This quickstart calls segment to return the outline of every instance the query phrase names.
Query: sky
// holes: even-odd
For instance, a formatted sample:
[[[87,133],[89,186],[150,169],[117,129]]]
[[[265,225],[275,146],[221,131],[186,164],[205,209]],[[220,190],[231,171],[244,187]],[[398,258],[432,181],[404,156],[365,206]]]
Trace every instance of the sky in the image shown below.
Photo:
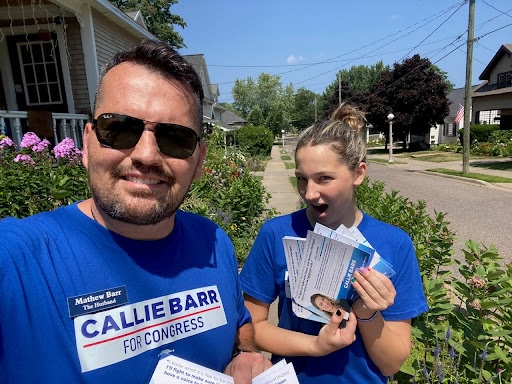
[[[181,16],[187,24],[184,29],[175,25],[176,30],[183,38],[187,48],[180,49],[181,54],[204,54],[211,84],[219,84],[220,93],[219,102],[232,102],[231,90],[236,80],[251,77],[256,80],[261,73],[279,75],[283,86],[293,83],[294,89],[305,88],[321,95],[326,87],[334,82],[338,71],[360,65],[372,66],[379,61],[390,66],[416,54],[428,59],[446,73],[456,88],[465,87],[469,0],[309,0],[260,0],[256,1],[230,0],[181,0],[170,8],[171,13]],[[512,44],[512,0],[476,0],[473,53],[472,84],[480,83],[479,77],[502,44]]]

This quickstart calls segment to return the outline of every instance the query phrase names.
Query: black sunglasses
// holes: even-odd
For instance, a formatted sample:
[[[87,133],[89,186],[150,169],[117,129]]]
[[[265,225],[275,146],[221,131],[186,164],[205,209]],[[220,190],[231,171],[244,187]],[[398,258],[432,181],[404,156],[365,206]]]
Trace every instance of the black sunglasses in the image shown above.
[[[147,121],[126,115],[111,113],[104,113],[92,121],[98,141],[105,146],[115,149],[130,149],[136,146],[145,129],[145,125]],[[190,157],[194,153],[196,146],[200,139],[195,130],[181,125],[169,123],[157,123],[154,129],[154,132],[159,149],[162,153],[170,157],[184,159]]]

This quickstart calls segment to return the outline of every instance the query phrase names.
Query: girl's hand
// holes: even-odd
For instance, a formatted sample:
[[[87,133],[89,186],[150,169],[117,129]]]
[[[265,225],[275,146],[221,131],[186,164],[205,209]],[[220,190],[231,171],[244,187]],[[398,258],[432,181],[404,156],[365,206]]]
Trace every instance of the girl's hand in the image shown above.
[[[357,323],[355,316],[352,312],[348,313],[340,309],[336,314],[333,314],[329,323],[322,327],[315,341],[313,349],[313,356],[323,356],[347,346],[353,343],[356,338],[355,334]]]
[[[362,268],[356,272],[352,280],[352,285],[360,297],[354,302],[353,307],[352,307],[358,317],[363,319],[371,317],[376,311],[381,311],[386,309],[393,304],[396,296],[396,291],[390,279],[381,273],[380,273],[369,268]]]

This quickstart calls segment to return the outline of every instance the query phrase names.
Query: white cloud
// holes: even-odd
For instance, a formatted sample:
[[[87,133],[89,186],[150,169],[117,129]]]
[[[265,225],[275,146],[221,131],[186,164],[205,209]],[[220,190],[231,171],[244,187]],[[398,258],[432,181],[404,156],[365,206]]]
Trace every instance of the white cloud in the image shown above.
[[[291,55],[287,57],[287,64],[295,64],[305,60],[303,56],[299,56]]]

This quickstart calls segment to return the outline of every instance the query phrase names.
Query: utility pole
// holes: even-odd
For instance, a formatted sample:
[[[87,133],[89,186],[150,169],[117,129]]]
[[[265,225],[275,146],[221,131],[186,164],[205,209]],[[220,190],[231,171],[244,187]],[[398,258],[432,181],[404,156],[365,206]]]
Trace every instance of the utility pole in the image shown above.
[[[467,41],[466,73],[465,84],[464,116],[463,148],[463,168],[462,173],[466,175],[469,174],[470,144],[470,127],[472,111],[471,107],[472,103],[471,97],[472,89],[472,66],[473,54],[474,30],[475,0],[469,0],[468,36]]]
[[[338,91],[339,101],[339,105],[341,105],[341,71],[339,71],[338,74]]]

